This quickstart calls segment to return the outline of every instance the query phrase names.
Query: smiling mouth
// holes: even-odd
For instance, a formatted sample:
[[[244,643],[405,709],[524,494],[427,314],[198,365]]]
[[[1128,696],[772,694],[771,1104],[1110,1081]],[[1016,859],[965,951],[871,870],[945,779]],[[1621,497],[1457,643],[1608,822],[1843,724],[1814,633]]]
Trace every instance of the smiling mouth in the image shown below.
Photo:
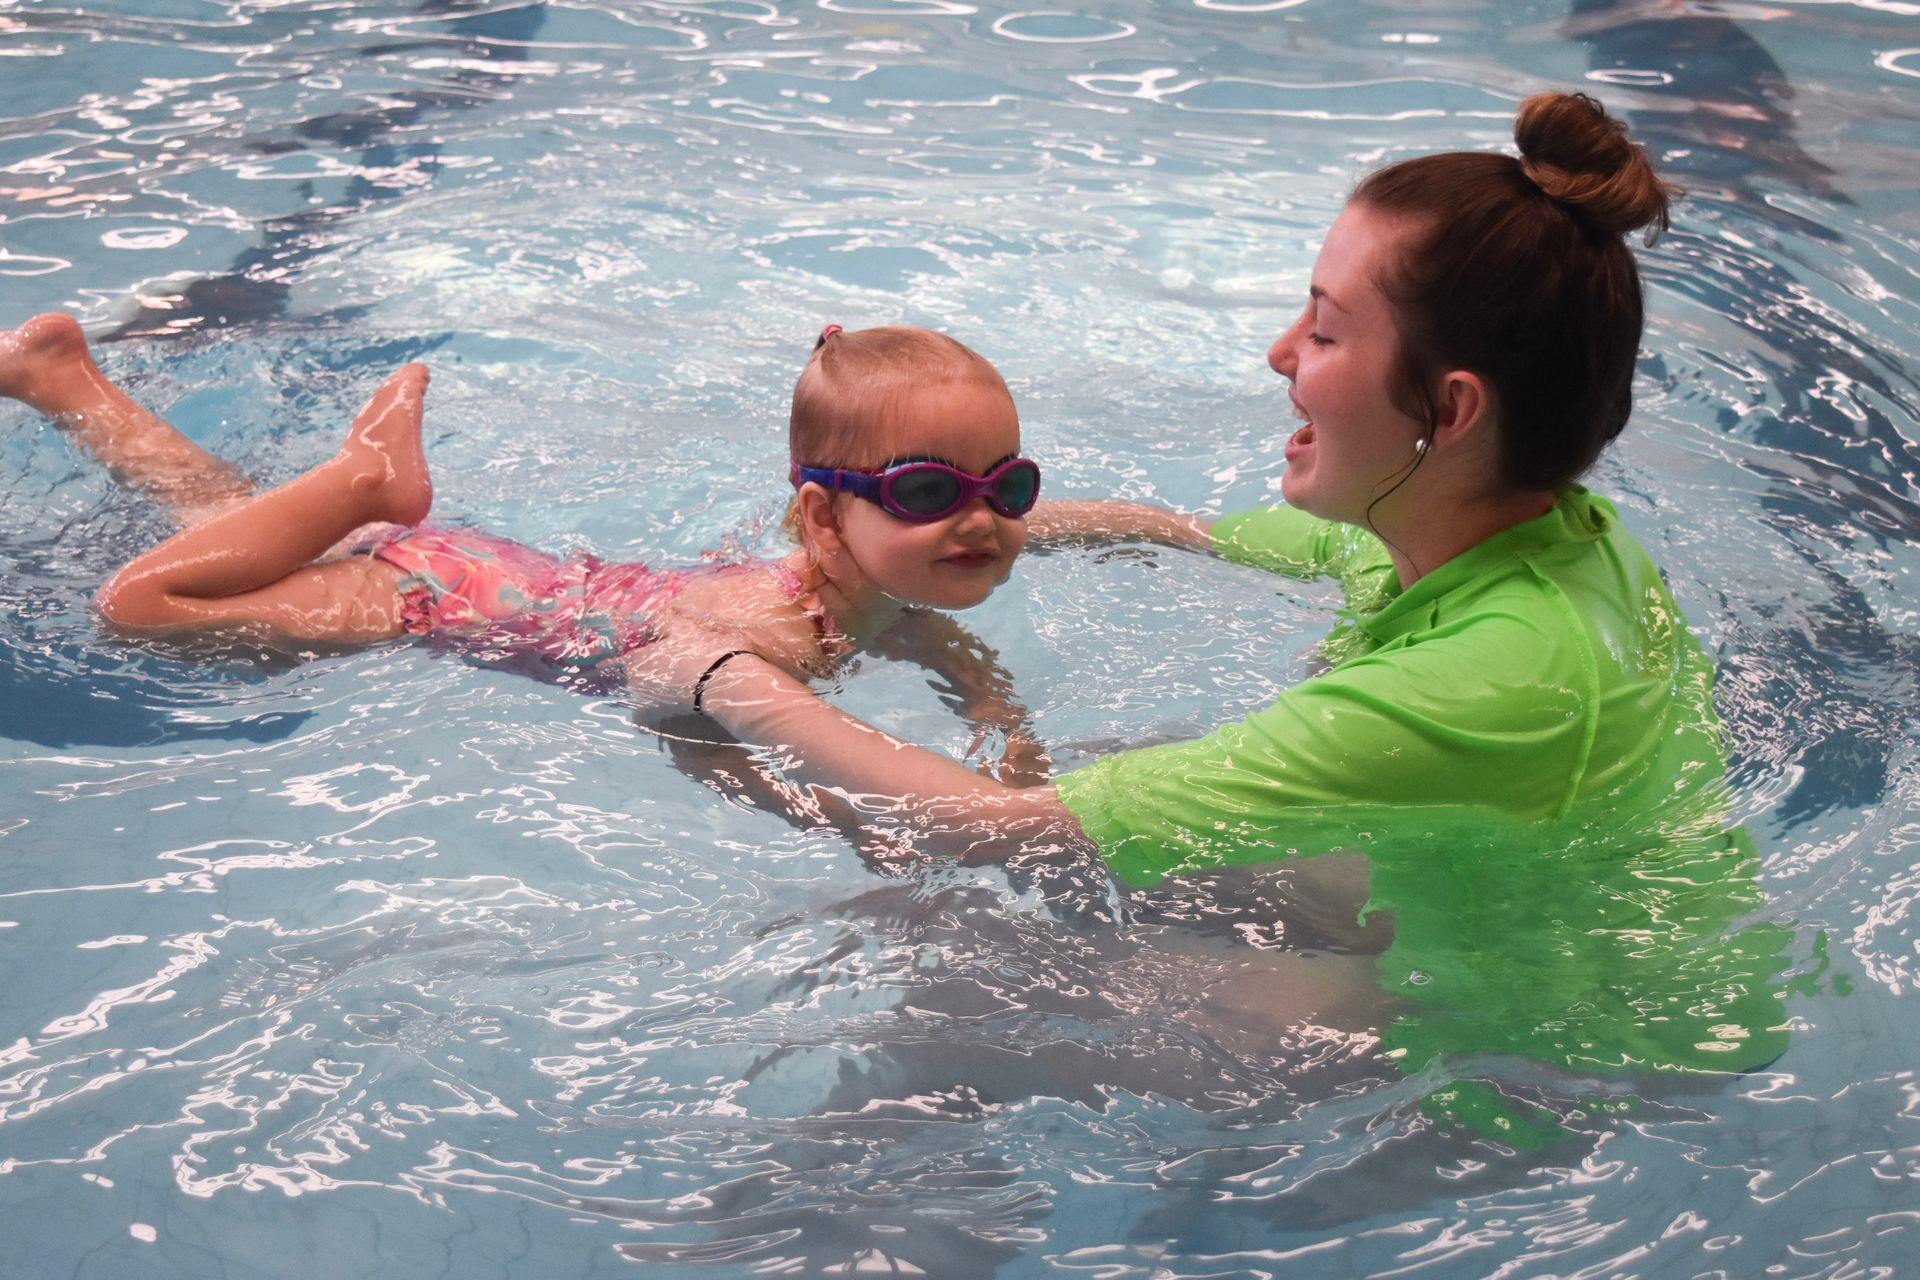
[[[1313,416],[1293,396],[1289,395],[1289,404],[1292,414],[1302,425],[1297,429],[1292,438],[1305,443],[1311,442],[1313,423]]]
[[[986,566],[998,559],[994,553],[986,551],[978,552],[966,552],[943,558],[943,562],[965,568],[977,568]]]
[[[1289,438],[1285,447],[1285,455],[1290,460],[1314,443],[1314,424],[1310,421],[1305,421]]]

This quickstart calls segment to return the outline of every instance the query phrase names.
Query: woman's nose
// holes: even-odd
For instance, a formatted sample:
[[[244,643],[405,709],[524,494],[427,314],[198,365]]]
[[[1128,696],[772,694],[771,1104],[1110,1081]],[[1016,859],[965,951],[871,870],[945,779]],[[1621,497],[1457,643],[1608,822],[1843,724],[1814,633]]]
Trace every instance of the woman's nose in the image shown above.
[[[1299,321],[1276,337],[1267,353],[1267,362],[1272,370],[1291,379],[1297,366],[1297,335]]]

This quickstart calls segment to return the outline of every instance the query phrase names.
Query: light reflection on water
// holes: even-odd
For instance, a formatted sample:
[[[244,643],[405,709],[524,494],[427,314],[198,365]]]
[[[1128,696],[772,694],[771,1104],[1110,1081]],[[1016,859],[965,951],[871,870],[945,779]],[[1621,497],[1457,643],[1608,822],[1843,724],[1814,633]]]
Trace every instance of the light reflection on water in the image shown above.
[[[717,1275],[903,1261],[935,1275],[1579,1272],[1887,1274],[1909,1253],[1914,969],[1916,479],[1910,61],[1899,17],[1862,4],[1649,14],[1611,5],[1132,4],[1095,13],[930,3],[739,3],[563,6],[224,4],[0,10],[11,74],[0,78],[0,270],[8,319],[66,306],[109,336],[108,369],[216,450],[275,480],[321,457],[379,369],[416,357],[436,366],[428,427],[444,510],[533,541],[669,562],[772,538],[787,388],[818,325],[906,320],[949,327],[1007,370],[1052,489],[1230,510],[1273,495],[1285,408],[1259,354],[1303,291],[1314,245],[1357,172],[1415,151],[1502,142],[1515,98],[1543,84],[1594,85],[1693,193],[1676,234],[1645,257],[1654,295],[1635,425],[1595,478],[1642,534],[1718,663],[1740,809],[1760,847],[1769,918],[1790,925],[1792,1048],[1772,1069],[1729,1081],[1592,1080],[1512,1062],[1457,1062],[1405,1079],[1351,1032],[1268,1030],[1262,1002],[1366,968],[1380,948],[1338,866],[1287,866],[1126,902],[1089,867],[989,872],[920,860],[913,847],[792,821],[738,754],[638,731],[617,701],[403,645],[300,662],[238,643],[207,652],[110,644],[85,615],[91,586],[162,526],[19,409],[0,410],[6,733],[0,888],[0,1207],[13,1253],[45,1274],[291,1274],[288,1241],[315,1238],[338,1272],[558,1275],[695,1262]],[[1008,590],[964,621],[998,652],[1063,766],[1113,745],[1194,735],[1307,672],[1328,596],[1167,554],[1126,549],[1033,556]],[[969,738],[913,667],[865,657],[832,685],[849,708],[960,755]],[[1491,1080],[1572,1132],[1538,1149],[1442,1131],[1420,1101],[1459,1080]]]

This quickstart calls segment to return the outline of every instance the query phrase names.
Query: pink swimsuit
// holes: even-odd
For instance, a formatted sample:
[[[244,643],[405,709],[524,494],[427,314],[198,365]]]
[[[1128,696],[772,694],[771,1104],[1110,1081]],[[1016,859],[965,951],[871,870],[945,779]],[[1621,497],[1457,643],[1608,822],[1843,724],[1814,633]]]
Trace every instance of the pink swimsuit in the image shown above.
[[[650,618],[694,579],[707,574],[766,571],[775,575],[790,600],[801,600],[805,584],[781,562],[762,562],[657,570],[638,563],[607,563],[583,551],[559,559],[505,538],[476,531],[419,526],[378,535],[358,548],[402,570],[403,624],[412,635],[455,634],[513,652],[531,653],[562,667],[588,666],[642,647],[658,637]],[[835,656],[845,644],[833,621],[815,604],[809,607],[825,652]]]

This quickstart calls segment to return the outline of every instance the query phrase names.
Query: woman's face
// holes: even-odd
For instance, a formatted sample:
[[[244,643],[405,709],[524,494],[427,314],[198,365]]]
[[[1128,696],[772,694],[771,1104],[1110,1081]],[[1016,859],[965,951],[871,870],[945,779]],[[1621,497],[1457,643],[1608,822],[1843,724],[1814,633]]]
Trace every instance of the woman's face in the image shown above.
[[[1361,205],[1349,205],[1336,219],[1316,260],[1308,303],[1299,318],[1273,344],[1268,353],[1269,366],[1290,380],[1289,394],[1296,415],[1305,422],[1288,440],[1282,490],[1288,504],[1324,518],[1365,525],[1371,504],[1400,480],[1419,458],[1416,448],[1426,435],[1425,425],[1396,408],[1391,395],[1399,346],[1391,305],[1378,283],[1393,263],[1402,225]]]

